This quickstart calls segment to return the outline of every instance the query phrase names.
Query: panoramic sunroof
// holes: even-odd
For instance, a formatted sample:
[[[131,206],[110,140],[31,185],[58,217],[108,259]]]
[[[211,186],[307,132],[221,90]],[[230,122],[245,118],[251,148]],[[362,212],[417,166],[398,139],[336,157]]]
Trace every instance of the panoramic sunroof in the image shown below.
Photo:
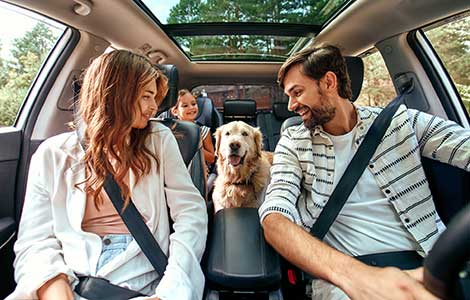
[[[224,0],[135,0],[145,11],[155,17],[167,34],[175,41],[191,60],[196,61],[230,60],[235,61],[283,61],[294,51],[304,46],[306,42],[318,32],[323,24],[351,0],[293,0],[289,1],[271,0],[261,0],[257,1],[247,0],[234,1]]]

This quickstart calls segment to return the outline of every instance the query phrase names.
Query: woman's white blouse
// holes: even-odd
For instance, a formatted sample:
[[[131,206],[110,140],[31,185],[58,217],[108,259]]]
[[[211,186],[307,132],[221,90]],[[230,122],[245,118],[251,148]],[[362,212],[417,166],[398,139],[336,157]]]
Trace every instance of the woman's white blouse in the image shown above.
[[[7,299],[37,299],[37,289],[50,279],[61,273],[68,274],[73,288],[77,283],[77,274],[104,277],[114,284],[128,287],[126,281],[138,277],[144,277],[154,270],[135,241],[131,242],[125,252],[115,258],[96,273],[96,265],[102,249],[102,243],[100,237],[92,233],[84,232],[81,227],[86,202],[84,192],[74,186],[85,179],[85,169],[82,160],[84,153],[79,144],[78,137],[74,131],[52,137],[43,142],[31,159],[26,195],[15,249],[16,257],[14,264],[17,286],[15,290]],[[204,200],[194,186],[183,161],[174,136],[168,128],[156,122],[151,122],[152,132],[147,141],[148,148],[157,155],[159,162],[158,169],[154,162],[150,174],[142,178],[136,184],[134,174],[130,173],[131,198],[140,212],[145,218],[160,247],[169,256],[168,265],[165,272],[152,296],[164,299],[201,299],[204,286],[204,277],[199,263],[205,247],[207,232],[207,214]],[[167,204],[174,223],[174,232],[170,235]],[[134,289],[144,289],[134,285]]]

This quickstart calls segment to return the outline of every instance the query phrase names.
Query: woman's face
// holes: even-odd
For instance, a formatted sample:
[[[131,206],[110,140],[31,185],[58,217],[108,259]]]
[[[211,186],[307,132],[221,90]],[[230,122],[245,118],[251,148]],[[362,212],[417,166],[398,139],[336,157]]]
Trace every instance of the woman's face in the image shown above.
[[[198,113],[198,108],[196,99],[191,94],[187,93],[182,96],[180,96],[179,101],[179,103],[176,110],[176,114],[180,120],[188,121],[192,121],[191,122],[195,120]]]
[[[138,104],[137,104],[135,113],[134,114],[134,120],[132,126],[132,128],[142,129],[146,127],[150,118],[156,114],[158,108],[156,99],[157,93],[157,87],[156,82],[157,81],[153,80],[146,85],[145,85],[143,89],[144,91],[142,95],[138,100]]]

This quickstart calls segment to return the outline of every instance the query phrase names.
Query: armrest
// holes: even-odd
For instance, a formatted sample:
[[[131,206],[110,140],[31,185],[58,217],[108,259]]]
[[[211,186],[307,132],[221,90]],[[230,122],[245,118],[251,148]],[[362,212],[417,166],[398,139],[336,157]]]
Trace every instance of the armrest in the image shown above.
[[[248,290],[252,291],[269,290],[273,290],[280,287],[281,273],[279,255],[265,242],[264,237],[259,221],[258,213],[256,208],[231,208],[221,210],[217,212],[214,218],[214,224],[211,236],[209,236],[207,267],[207,275],[208,283],[214,286],[218,286],[230,290]]]

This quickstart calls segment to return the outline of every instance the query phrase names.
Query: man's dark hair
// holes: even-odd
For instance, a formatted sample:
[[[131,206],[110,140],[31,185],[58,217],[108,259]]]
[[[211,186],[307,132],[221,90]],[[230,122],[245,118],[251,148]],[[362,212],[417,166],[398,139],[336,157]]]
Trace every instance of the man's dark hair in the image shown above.
[[[316,47],[309,47],[302,50],[289,57],[281,67],[278,73],[278,83],[283,89],[284,87],[283,82],[286,74],[292,66],[300,64],[302,73],[312,79],[319,80],[329,71],[333,72],[336,75],[338,84],[338,93],[341,98],[350,99],[352,98],[351,84],[345,60],[338,47],[331,45],[323,45]]]

